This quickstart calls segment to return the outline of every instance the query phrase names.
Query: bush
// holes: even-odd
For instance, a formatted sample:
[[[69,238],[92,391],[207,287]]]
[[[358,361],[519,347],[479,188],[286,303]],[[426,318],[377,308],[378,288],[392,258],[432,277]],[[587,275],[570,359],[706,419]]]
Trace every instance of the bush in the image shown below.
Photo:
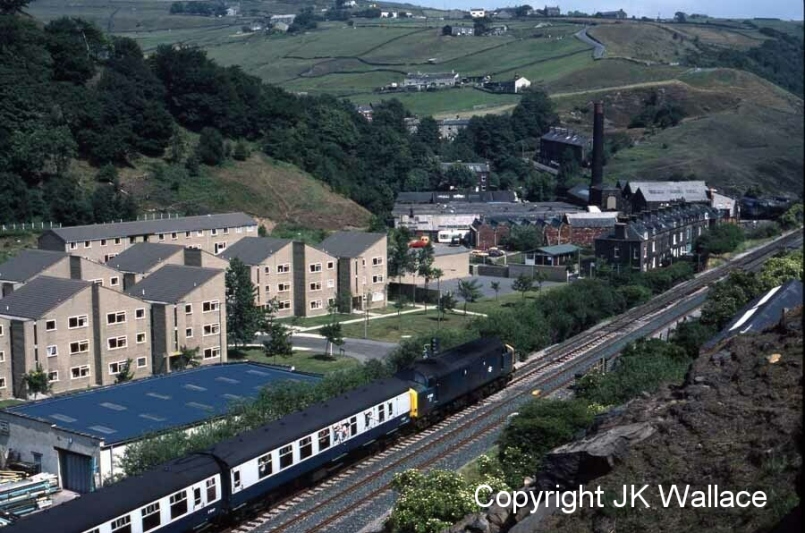
[[[211,166],[219,165],[225,158],[225,153],[224,138],[216,128],[206,127],[201,130],[201,132],[198,144],[196,148],[196,154],[199,160],[205,164]]]
[[[720,224],[699,236],[695,243],[695,249],[700,253],[706,256],[712,254],[719,255],[734,251],[745,239],[743,229],[739,226],[732,224]]]

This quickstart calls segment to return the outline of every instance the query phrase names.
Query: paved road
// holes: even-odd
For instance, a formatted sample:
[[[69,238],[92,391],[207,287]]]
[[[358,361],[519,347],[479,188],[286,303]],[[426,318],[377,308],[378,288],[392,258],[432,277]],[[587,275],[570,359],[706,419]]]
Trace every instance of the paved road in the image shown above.
[[[345,338],[345,342],[341,347],[344,351],[344,355],[353,357],[362,362],[371,359],[381,359],[387,356],[392,350],[398,346],[397,344],[372,340],[364,339]],[[326,340],[322,337],[310,334],[293,334],[292,341],[294,347],[325,353],[326,345]],[[267,336],[258,336],[255,341],[260,343],[268,338]]]
[[[604,45],[593,39],[587,34],[587,26],[575,34],[576,38],[589,45],[594,47],[593,52],[593,59],[601,59],[605,53],[605,49]]]

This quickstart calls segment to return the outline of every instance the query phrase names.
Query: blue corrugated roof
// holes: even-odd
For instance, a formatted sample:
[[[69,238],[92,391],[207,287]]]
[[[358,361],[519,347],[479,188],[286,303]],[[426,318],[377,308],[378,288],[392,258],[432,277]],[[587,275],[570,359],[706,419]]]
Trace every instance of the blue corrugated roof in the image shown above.
[[[43,400],[10,408],[9,412],[44,421],[66,430],[92,435],[101,439],[108,445],[135,439],[146,434],[194,424],[212,416],[224,415],[232,403],[240,399],[255,398],[262,388],[283,380],[318,382],[318,377],[289,371],[255,363],[246,362],[206,366],[68,395]]]

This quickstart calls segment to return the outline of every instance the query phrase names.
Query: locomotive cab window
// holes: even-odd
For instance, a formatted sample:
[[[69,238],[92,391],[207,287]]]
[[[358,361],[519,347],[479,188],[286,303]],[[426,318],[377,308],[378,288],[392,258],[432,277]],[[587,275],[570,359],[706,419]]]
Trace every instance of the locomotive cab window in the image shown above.
[[[331,433],[329,428],[319,431],[318,435],[319,449],[321,451],[326,449],[330,447],[331,443]]]
[[[293,445],[287,445],[287,446],[280,448],[280,469],[287,468],[293,464]]]
[[[217,498],[217,481],[214,477],[213,479],[209,479],[206,483],[207,495],[207,502],[209,503],[215,501]]]
[[[238,490],[241,486],[241,478],[240,471],[234,469],[232,473],[233,477],[233,487]]]
[[[187,513],[188,509],[187,494],[185,490],[170,496],[170,504],[171,520],[175,519]]]
[[[141,511],[142,515],[142,528],[143,532],[149,531],[161,525],[160,504],[161,503],[157,502],[144,507]]]
[[[258,458],[258,475],[260,479],[261,479],[273,473],[271,454],[267,454]]]
[[[309,436],[304,438],[299,441],[299,450],[300,460],[304,460],[312,455],[312,440]]]

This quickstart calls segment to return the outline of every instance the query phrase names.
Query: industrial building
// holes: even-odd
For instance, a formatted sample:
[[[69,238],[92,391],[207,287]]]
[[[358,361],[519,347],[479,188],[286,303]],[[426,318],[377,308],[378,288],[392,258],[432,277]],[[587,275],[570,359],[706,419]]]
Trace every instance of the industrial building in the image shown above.
[[[537,161],[543,165],[554,168],[558,168],[566,154],[570,154],[580,167],[587,159],[591,146],[591,141],[586,137],[579,134],[572,130],[565,128],[552,127],[549,131],[540,138],[539,152],[537,156]]]
[[[60,487],[82,493],[93,491],[115,476],[122,474],[119,462],[127,446],[150,435],[178,429],[190,430],[207,420],[226,415],[233,402],[256,398],[262,389],[284,380],[303,381],[317,381],[319,377],[249,362],[202,367],[24,404],[0,411],[0,444],[14,460],[33,463],[40,471],[58,474]]]

